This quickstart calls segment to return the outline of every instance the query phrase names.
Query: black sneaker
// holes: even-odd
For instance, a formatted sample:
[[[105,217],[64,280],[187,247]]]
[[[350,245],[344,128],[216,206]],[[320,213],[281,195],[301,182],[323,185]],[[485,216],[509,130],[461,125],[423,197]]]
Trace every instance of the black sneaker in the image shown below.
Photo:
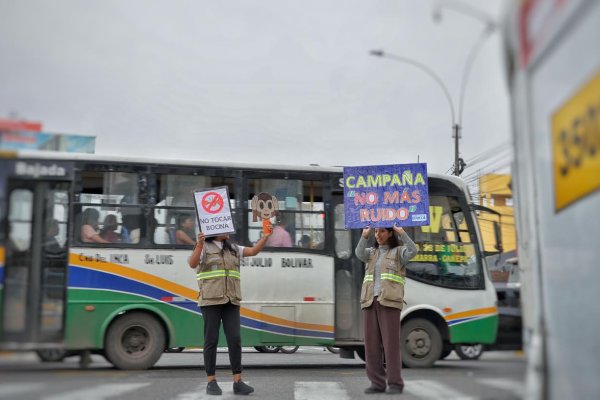
[[[210,395],[222,395],[222,391],[218,384],[216,380],[214,380],[209,382],[208,383],[206,389],[206,393]]]
[[[386,392],[388,394],[401,394],[403,391],[403,386],[396,384],[390,384],[387,389]]]
[[[233,383],[233,390],[234,394],[239,395],[247,395],[254,392],[254,388],[241,381],[242,380]]]
[[[372,385],[370,386],[364,390],[364,393],[367,394],[372,394],[381,393],[385,392],[385,388],[379,388],[375,386]]]

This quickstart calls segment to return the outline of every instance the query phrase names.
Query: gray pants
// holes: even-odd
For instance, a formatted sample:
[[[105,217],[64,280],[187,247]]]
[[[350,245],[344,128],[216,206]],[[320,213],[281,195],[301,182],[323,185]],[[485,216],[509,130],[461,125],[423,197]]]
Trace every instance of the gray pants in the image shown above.
[[[396,308],[383,306],[378,302],[376,297],[371,306],[363,310],[366,368],[367,375],[373,386],[382,389],[386,389],[386,380],[388,385],[393,384],[404,387],[404,383],[401,375],[401,369],[400,324],[400,310]],[[385,368],[384,365],[384,354],[385,356]]]

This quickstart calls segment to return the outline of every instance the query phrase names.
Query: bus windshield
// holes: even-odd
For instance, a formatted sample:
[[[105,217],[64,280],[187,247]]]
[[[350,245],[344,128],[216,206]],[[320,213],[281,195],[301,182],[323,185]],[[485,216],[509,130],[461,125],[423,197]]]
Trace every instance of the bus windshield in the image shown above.
[[[419,253],[407,266],[407,276],[413,279],[434,285],[457,289],[481,289],[484,281],[483,273],[472,237],[471,232],[474,228],[469,212],[465,212],[466,204],[461,204],[455,196],[431,195],[430,200],[431,225],[422,227],[416,227],[409,230],[409,234],[413,237],[419,249]]]

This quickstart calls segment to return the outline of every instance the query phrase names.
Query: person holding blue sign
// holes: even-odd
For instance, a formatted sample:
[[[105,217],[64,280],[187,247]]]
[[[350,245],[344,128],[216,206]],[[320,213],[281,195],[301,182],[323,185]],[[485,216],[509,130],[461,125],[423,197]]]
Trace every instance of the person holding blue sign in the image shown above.
[[[222,391],[216,380],[216,368],[217,348],[221,321],[228,345],[228,350],[233,377],[233,393],[240,395],[247,395],[254,392],[253,388],[241,380],[242,366],[241,360],[240,309],[241,294],[240,281],[240,265],[243,257],[255,256],[264,248],[268,238],[273,231],[270,227],[253,247],[246,247],[230,242],[228,233],[206,238],[204,233],[200,232],[197,236],[197,241],[188,262],[190,268],[196,268],[199,291],[198,303],[201,308],[204,324],[204,346],[203,350],[204,364],[208,380],[206,391],[208,395],[221,395]]]
[[[404,286],[407,262],[417,254],[417,247],[402,227],[394,224],[393,228],[375,228],[375,235],[376,242],[373,247],[367,248],[367,241],[372,228],[368,227],[363,229],[361,238],[355,250],[356,256],[362,261],[366,263],[366,269],[362,287],[360,303],[363,310],[365,353],[366,373],[371,385],[363,391],[367,394],[373,394],[385,392],[392,394],[399,394],[403,392],[404,384],[401,374],[400,315],[404,300]]]

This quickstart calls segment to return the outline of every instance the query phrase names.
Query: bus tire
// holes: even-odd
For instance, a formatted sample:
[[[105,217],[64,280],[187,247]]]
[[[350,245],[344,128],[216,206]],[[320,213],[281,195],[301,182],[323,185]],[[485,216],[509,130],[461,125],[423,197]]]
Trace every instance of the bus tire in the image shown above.
[[[441,334],[433,323],[425,319],[419,318],[415,318],[407,321],[406,323],[402,324],[401,333],[402,359],[404,365],[410,368],[427,368],[432,366],[442,355],[443,344]]]
[[[287,354],[292,354],[296,352],[299,348],[299,346],[281,346],[280,349],[281,352]]]
[[[66,350],[62,349],[44,349],[42,350],[37,350],[36,353],[41,362],[62,362],[68,355]]]
[[[276,353],[280,351],[280,346],[270,345],[267,345],[258,347],[257,346],[257,350],[264,353]]]
[[[462,345],[458,344],[453,348],[461,360],[476,360],[480,358],[484,351],[483,345],[479,344],[469,345]]]
[[[156,363],[166,348],[166,340],[165,333],[161,324],[156,318],[148,314],[139,312],[133,312],[125,314],[112,322],[106,334],[105,347],[105,356],[115,367],[123,370],[148,369]]]

